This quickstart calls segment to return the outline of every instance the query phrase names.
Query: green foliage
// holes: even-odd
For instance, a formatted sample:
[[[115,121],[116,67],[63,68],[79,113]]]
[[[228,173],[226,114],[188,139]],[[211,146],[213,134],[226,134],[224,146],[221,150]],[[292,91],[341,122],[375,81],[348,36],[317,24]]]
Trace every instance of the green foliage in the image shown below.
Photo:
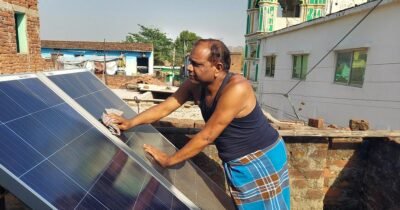
[[[165,33],[161,31],[157,28],[152,28],[148,27],[138,24],[141,30],[137,33],[130,33],[126,38],[125,42],[134,43],[152,43],[154,48],[154,65],[163,65],[166,61],[172,64],[173,62],[173,52],[175,46],[175,66],[183,65],[184,56],[190,52],[194,43],[202,37],[197,36],[196,33],[190,32],[186,30],[181,32],[173,43],[172,39],[167,37]]]
[[[172,55],[173,43],[172,39],[168,38],[165,33],[161,32],[158,28],[152,28],[148,27],[138,24],[141,30],[137,33],[129,33],[129,34],[126,38],[125,42],[136,43],[152,43],[154,48],[154,64],[157,65],[164,65],[164,61],[172,62]]]
[[[177,65],[181,65],[183,64],[183,60],[186,54],[190,53],[192,49],[193,45],[197,40],[201,39],[196,33],[185,30],[186,31],[182,31],[176,39],[174,43],[175,45],[176,54],[175,55],[175,64]]]

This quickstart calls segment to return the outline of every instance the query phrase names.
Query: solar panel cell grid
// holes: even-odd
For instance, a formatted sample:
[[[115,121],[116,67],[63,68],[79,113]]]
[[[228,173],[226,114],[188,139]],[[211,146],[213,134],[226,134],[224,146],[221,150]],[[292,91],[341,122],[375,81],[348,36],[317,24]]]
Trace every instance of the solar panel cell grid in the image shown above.
[[[185,162],[171,169],[163,169],[148,158],[142,148],[143,144],[150,144],[166,152],[171,154],[176,151],[175,147],[153,127],[148,125],[142,125],[123,132],[122,136],[133,154],[140,156],[143,162],[149,165],[168,180],[197,205],[201,208],[208,209],[229,208],[233,208],[232,203],[229,197],[203,173],[190,162]],[[71,73],[67,72],[55,75],[48,76],[48,78],[64,91],[95,118],[98,119],[106,108],[115,108],[124,111],[123,117],[130,118],[137,115],[133,110],[109,89],[96,78],[93,74],[88,71],[82,71]],[[80,93],[75,92],[76,90],[70,87],[70,81],[77,81],[79,87]],[[200,193],[205,196],[197,196]]]
[[[30,113],[38,111],[43,109],[47,107],[45,103],[38,95],[34,94],[21,83],[18,81],[8,81],[10,82],[6,82],[0,83],[0,90],[8,96],[15,102],[25,110],[26,112]],[[31,80],[33,79],[28,79]]]
[[[3,123],[11,120],[28,114],[24,109],[15,102],[7,95],[2,91],[0,89],[0,101],[1,99],[0,108],[1,112],[0,113],[0,121]]]
[[[35,166],[37,164],[45,158],[41,155],[29,145],[14,132],[4,125],[1,125],[0,128],[0,164],[6,167],[17,176],[19,176]]]
[[[65,143],[49,130],[41,123],[32,116],[28,115],[18,120],[10,121],[12,122],[7,123],[7,126],[16,133],[23,139],[27,142],[40,153],[47,157],[61,148]]]
[[[36,78],[0,82],[0,108],[4,108],[7,112],[0,112],[0,164],[7,169],[18,182],[23,182],[35,196],[39,195],[56,208],[63,209],[75,208],[80,209],[129,209],[136,205],[157,209],[162,208],[187,208],[169,191],[133,160],[120,150],[99,131]],[[148,197],[141,197],[142,193]],[[43,97],[41,93],[46,93]]]

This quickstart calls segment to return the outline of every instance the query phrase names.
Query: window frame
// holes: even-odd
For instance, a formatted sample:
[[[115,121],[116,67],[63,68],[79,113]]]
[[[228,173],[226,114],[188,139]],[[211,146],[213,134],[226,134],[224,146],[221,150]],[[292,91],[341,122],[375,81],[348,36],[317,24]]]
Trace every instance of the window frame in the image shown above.
[[[248,49],[248,57],[252,59],[256,59],[257,57],[257,43],[255,42],[251,42],[253,43],[249,43],[248,46],[249,46]]]
[[[351,87],[355,87],[362,88],[365,80],[365,74],[367,65],[368,55],[368,48],[355,48],[351,49],[341,50],[335,52],[335,65],[333,79],[333,83],[335,84],[347,86]],[[361,84],[353,83],[352,84],[353,78],[352,80],[353,72],[353,68],[354,56],[355,52],[365,52],[366,56],[365,61],[365,65],[362,74],[362,79]],[[338,63],[339,59],[339,54],[343,54],[345,53],[349,53],[351,54],[350,61],[350,71],[347,82],[343,82],[337,81],[337,74],[339,65]]]
[[[308,64],[309,54],[305,53],[303,54],[292,54],[292,79],[301,80],[306,80],[307,73],[308,69]],[[301,69],[299,77],[294,77],[295,67],[295,57],[298,57],[296,56],[301,56]],[[307,60],[307,65],[304,73],[303,67],[303,63],[304,59],[305,55]],[[304,79],[303,77],[304,74]]]
[[[265,57],[265,72],[264,77],[269,77],[273,78],[275,74],[276,64],[276,55],[268,55],[263,57]],[[271,60],[270,64],[269,62],[268,64],[268,58],[272,59]],[[269,73],[267,73],[267,69],[269,65]]]
[[[28,18],[26,14],[22,12],[19,12],[15,11],[13,17],[14,15],[14,24],[16,51],[19,54],[27,54],[29,53],[28,34],[27,26],[28,22],[27,18]]]

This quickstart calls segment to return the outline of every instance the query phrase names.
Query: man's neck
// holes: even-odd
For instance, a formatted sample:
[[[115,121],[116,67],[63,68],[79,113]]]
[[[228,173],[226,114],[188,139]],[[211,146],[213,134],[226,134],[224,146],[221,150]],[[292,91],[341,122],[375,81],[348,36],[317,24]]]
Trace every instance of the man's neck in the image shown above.
[[[212,83],[208,84],[206,88],[207,88],[209,94],[210,92],[210,95],[215,95],[219,89],[222,84],[222,83],[224,79],[227,74],[228,73],[223,73],[225,74],[219,74],[219,75]]]

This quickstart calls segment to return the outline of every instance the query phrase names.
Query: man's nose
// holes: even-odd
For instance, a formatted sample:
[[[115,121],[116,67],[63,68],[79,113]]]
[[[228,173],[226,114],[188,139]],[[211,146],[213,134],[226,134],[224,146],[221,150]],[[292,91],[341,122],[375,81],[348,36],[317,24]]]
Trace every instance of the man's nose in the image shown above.
[[[187,70],[192,72],[193,70],[193,66],[194,65],[190,64],[187,66]]]

